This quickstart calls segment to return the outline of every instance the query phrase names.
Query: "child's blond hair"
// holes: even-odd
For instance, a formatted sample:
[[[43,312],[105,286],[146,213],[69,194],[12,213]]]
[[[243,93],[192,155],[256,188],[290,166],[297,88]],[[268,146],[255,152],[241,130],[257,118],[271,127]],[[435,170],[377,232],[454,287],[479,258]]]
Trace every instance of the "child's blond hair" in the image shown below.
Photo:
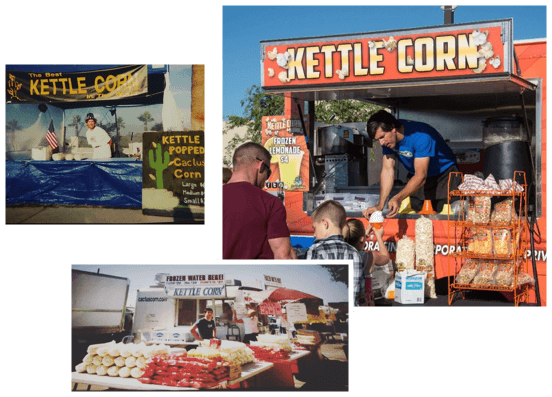
[[[312,222],[320,222],[322,218],[326,218],[334,225],[342,229],[346,226],[346,212],[343,206],[338,202],[333,200],[329,200],[319,205],[316,209],[312,214]]]
[[[350,219],[345,222],[347,226],[343,229],[344,233],[343,232],[345,242],[355,247],[358,251],[362,251],[364,249],[363,244],[361,240],[365,235],[366,231],[364,224],[360,220],[356,219]]]

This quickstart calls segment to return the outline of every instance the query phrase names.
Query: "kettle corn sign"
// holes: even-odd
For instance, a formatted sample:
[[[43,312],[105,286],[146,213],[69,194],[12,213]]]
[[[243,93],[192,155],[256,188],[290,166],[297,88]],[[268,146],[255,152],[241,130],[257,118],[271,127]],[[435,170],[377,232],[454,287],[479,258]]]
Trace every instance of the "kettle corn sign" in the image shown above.
[[[204,168],[205,144],[203,131],[192,131],[174,132],[167,132],[143,133],[144,157],[143,161],[142,202],[143,209],[162,210],[170,210],[183,205],[191,205],[204,206]]]
[[[49,102],[92,101],[122,98],[144,94],[148,92],[147,77],[147,65],[131,65],[133,66],[117,67],[109,69],[86,72],[69,73],[65,72],[32,72],[6,71],[6,102]]]
[[[290,86],[329,84],[343,85],[375,81],[479,75],[504,72],[505,45],[502,40],[502,26],[483,26],[473,29],[446,31],[442,29],[425,29],[423,33],[411,34],[390,34],[382,36],[358,35],[345,40],[318,41],[314,39],[301,43],[301,39],[292,39],[283,44],[276,42],[262,44],[264,53],[263,66],[263,88],[284,88]]]

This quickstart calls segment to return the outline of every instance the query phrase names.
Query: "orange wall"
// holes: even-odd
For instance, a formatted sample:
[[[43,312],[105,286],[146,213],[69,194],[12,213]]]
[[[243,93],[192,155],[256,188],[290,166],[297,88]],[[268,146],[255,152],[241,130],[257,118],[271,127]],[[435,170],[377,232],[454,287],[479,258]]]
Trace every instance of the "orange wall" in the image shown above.
[[[546,261],[542,260],[546,252],[546,138],[546,41],[515,44],[515,48],[518,58],[523,79],[542,78],[542,120],[541,124],[542,160],[542,217],[537,221],[541,234],[541,241],[536,241],[535,251],[544,251],[541,255],[541,260],[537,262],[537,269],[542,306],[546,305]],[[293,235],[307,235],[312,236],[313,232],[311,220],[303,210],[303,192],[287,192],[285,198],[285,205],[287,213],[288,227]],[[403,219],[395,220],[390,219],[385,221],[385,234],[384,241],[395,242],[404,234],[410,237],[414,237],[414,220],[407,220]],[[434,245],[448,245],[447,221],[434,221]],[[435,260],[436,274],[438,278],[445,277],[448,273],[448,255],[437,254]],[[535,302],[535,292],[531,290],[530,301]],[[391,252],[391,258],[394,259],[394,252]],[[290,105],[291,100],[287,99]],[[533,273],[530,268],[529,273]]]

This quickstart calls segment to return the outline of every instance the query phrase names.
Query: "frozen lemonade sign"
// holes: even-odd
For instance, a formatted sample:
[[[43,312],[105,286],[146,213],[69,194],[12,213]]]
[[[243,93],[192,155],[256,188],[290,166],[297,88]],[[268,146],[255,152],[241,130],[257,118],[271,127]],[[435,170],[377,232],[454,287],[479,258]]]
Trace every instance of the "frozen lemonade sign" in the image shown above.
[[[308,191],[309,187],[308,171],[309,157],[305,138],[302,134],[301,121],[287,118],[284,116],[269,116],[263,118],[263,129],[262,140],[263,144],[272,156],[271,161],[271,165],[272,175],[266,183],[267,190],[277,190],[282,189],[288,191]]]

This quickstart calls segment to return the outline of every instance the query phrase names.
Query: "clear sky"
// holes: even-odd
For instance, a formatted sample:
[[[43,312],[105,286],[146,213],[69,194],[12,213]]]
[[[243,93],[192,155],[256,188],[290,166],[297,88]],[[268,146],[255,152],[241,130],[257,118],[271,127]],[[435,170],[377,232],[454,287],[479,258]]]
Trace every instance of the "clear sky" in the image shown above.
[[[260,40],[266,40],[313,36],[370,32],[440,25],[444,23],[444,14],[439,5],[426,6],[286,6],[282,7],[254,6],[224,6],[223,11],[223,120],[230,115],[243,115],[243,109],[239,103],[245,96],[246,90],[254,84],[260,85]],[[458,6],[454,14],[454,23],[460,23],[512,18],[514,22],[514,40],[546,38],[546,6]]]
[[[280,277],[285,288],[297,290],[322,298],[325,304],[329,302],[343,302],[348,301],[348,290],[345,284],[331,281],[329,271],[317,265],[281,265],[277,264],[265,265],[204,265],[75,265],[71,268],[96,273],[99,269],[102,274],[129,278],[131,281],[127,305],[135,308],[137,288],[153,285],[156,273],[167,273],[173,275],[208,274],[224,274],[226,279],[235,279],[243,281],[263,281],[263,275]]]

